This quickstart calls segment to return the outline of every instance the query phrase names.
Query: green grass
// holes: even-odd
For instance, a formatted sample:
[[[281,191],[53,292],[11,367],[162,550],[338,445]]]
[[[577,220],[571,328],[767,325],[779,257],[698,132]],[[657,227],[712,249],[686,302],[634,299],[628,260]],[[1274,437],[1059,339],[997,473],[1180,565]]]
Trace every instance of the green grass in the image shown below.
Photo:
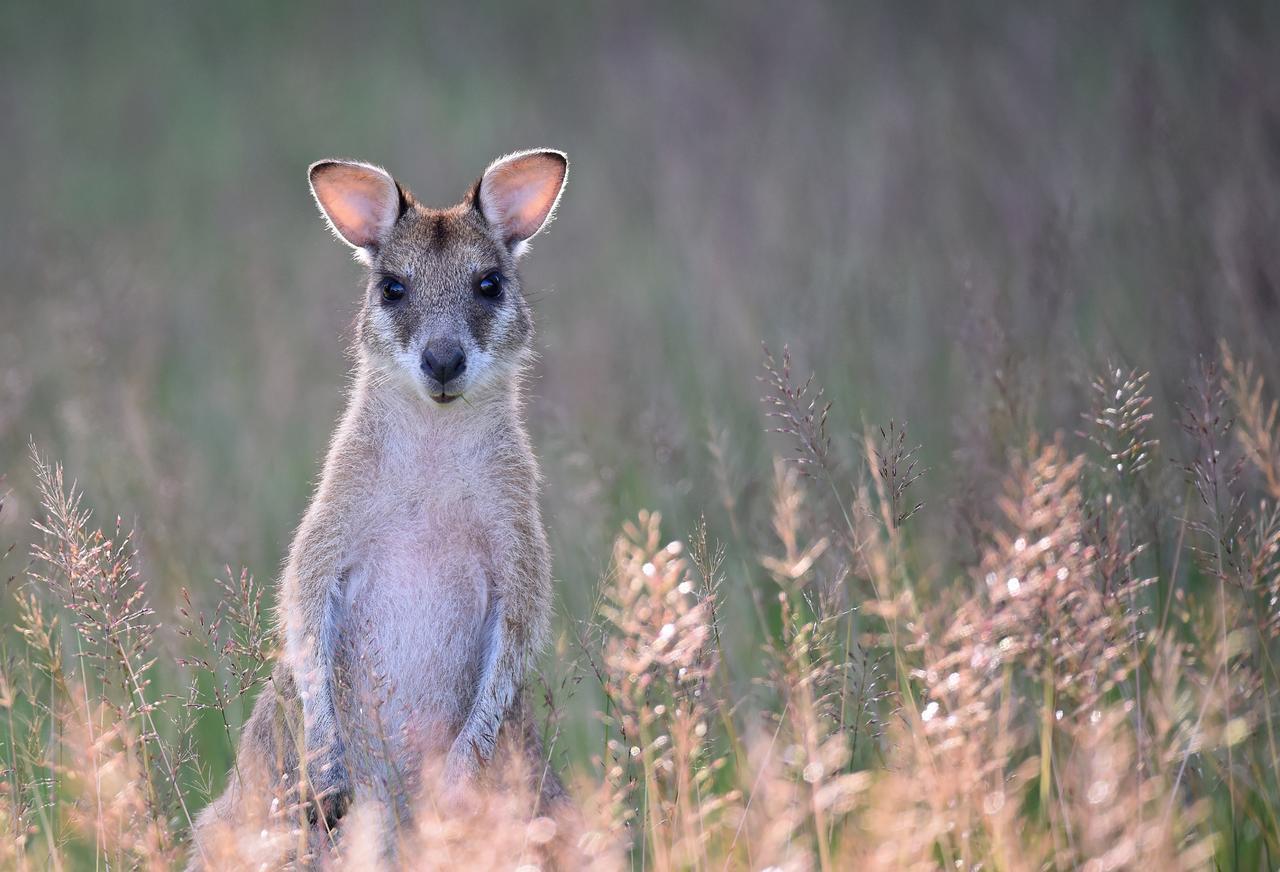
[[[802,539],[831,542],[802,588],[838,587],[833,602],[805,604],[814,620],[858,607],[836,648],[860,642],[886,673],[877,732],[843,765],[876,781],[835,817],[832,851],[867,851],[894,830],[890,808],[915,821],[888,772],[914,770],[928,680],[910,674],[938,653],[908,642],[982,592],[978,569],[1009,521],[999,504],[1014,467],[1053,443],[1089,459],[1079,485],[1087,523],[1098,523],[1107,492],[1125,505],[1136,576],[1157,578],[1127,603],[1144,634],[1131,672],[1106,694],[1109,708],[1156,694],[1165,645],[1182,644],[1187,680],[1169,687],[1171,736],[1203,718],[1213,728],[1165,803],[1224,868],[1273,868],[1278,860],[1273,639],[1229,624],[1271,604],[1250,600],[1233,520],[1206,516],[1194,482],[1202,441],[1179,426],[1223,340],[1273,390],[1280,382],[1280,218],[1272,201],[1280,175],[1280,18],[1268,3],[1217,8],[1146,2],[1111,10],[995,3],[980,8],[662,3],[637,12],[588,3],[393,7],[375,16],[342,5],[232,4],[183,11],[133,2],[62,11],[22,0],[0,12],[0,467],[8,494],[0,519],[3,647],[16,731],[0,719],[11,799],[41,781],[29,766],[57,748],[58,717],[40,719],[52,678],[29,668],[16,597],[31,588],[32,520],[42,517],[29,443],[76,479],[99,527],[132,529],[156,629],[148,698],[167,701],[158,728],[167,747],[191,738],[180,790],[193,809],[221,785],[233,754],[219,713],[197,711],[184,734],[178,696],[214,686],[177,662],[194,648],[177,630],[183,588],[207,614],[221,598],[215,580],[246,566],[268,589],[312,488],[342,397],[359,271],[324,228],[305,189],[304,168],[320,156],[355,156],[385,165],[429,204],[452,203],[495,154],[540,144],[566,149],[573,167],[557,222],[526,259],[541,353],[527,415],[547,478],[543,504],[556,560],[559,638],[542,671],[557,693],[557,764],[599,785],[604,695],[574,637],[587,631],[620,527],[644,508],[662,512],[664,537],[686,540],[704,516],[710,540],[724,545],[716,699],[738,703],[729,721],[746,744],[783,697],[769,652],[788,648],[779,583],[760,558],[778,554],[772,458],[796,453],[761,403],[761,342],[793,350],[797,375],[816,371],[830,401],[832,479],[850,520],[833,507],[831,481],[808,482]],[[1115,366],[1149,372],[1149,437],[1161,443],[1141,483],[1108,484],[1087,433],[1092,379]],[[881,505],[861,435],[904,419],[926,475],[911,491],[925,506],[898,531],[878,526],[887,569],[869,569],[859,548]],[[986,831],[1022,854],[1069,866],[1088,838],[1060,821],[1074,789],[1032,778],[1020,812],[1028,829]],[[49,832],[65,835],[68,866],[88,865],[96,854],[73,815],[76,786],[59,780],[27,811],[29,863],[43,865]],[[1009,675],[999,698],[1016,701],[1010,760],[1039,755],[1043,676]],[[1264,517],[1266,450],[1249,453],[1237,431],[1266,432],[1265,420],[1220,437],[1240,463],[1240,519]],[[718,716],[708,755],[729,754],[714,783],[749,794],[757,773]],[[875,584],[893,596],[914,593],[891,645]],[[733,810],[715,847],[746,861]],[[1133,761],[1155,748],[1156,721],[1133,737]],[[59,625],[65,663],[78,665],[68,616]],[[1076,765],[1074,732],[1060,744],[1064,780]],[[1220,700],[1223,644],[1238,688]],[[1235,727],[1222,706],[1239,697],[1248,715]],[[168,805],[175,852],[185,829]],[[942,835],[933,860],[956,860]],[[229,707],[233,735],[247,707]],[[1118,726],[1104,738],[1125,755]]]

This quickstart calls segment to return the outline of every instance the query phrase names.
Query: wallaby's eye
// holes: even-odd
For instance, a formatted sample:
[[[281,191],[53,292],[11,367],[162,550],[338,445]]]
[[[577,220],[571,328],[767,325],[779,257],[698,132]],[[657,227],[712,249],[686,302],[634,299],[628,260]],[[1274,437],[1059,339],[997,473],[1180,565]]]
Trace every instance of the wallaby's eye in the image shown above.
[[[402,283],[393,279],[383,280],[381,287],[381,295],[384,302],[391,303],[397,302],[403,298],[405,294],[405,288]]]
[[[500,272],[496,271],[490,271],[479,278],[476,284],[476,291],[482,296],[491,299],[495,299],[502,295],[504,278]]]

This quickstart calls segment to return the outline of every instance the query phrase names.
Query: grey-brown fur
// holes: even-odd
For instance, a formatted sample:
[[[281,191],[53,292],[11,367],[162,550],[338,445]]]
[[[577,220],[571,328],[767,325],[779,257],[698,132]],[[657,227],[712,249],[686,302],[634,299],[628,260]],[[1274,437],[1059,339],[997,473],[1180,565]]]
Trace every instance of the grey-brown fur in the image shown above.
[[[435,787],[420,776],[437,764],[448,788],[474,783],[505,754],[524,755],[545,803],[564,796],[559,780],[546,768],[536,726],[520,690],[548,635],[551,606],[550,559],[538,505],[538,469],[522,419],[520,382],[529,357],[532,321],[515,266],[527,240],[550,219],[568,168],[561,153],[544,151],[517,154],[495,162],[463,202],[445,211],[423,207],[378,168],[350,162],[322,162],[311,169],[313,192],[335,231],[370,269],[357,334],[357,361],[347,410],[333,438],[320,483],[292,543],[281,587],[280,623],[286,652],[246,726],[230,787],[198,819],[192,865],[198,868],[221,827],[252,833],[267,827],[272,811],[300,799],[314,819],[287,851],[321,853],[327,831],[350,801],[380,803],[401,817],[417,792]],[[465,369],[443,384],[432,373],[426,351],[454,347],[465,356]],[[477,282],[500,272],[501,297],[486,298]],[[390,280],[404,291],[397,300],[385,295]]]
[[[380,304],[367,293],[360,323],[362,341],[377,343],[392,341],[403,346],[431,313],[445,311],[462,313],[480,346],[487,346],[492,332],[493,307],[475,297],[472,287],[475,272],[498,269],[512,281],[512,302],[520,316],[518,329],[503,337],[504,347],[496,350],[512,353],[527,343],[532,330],[532,321],[520,290],[515,259],[509,251],[492,239],[488,226],[469,198],[464,203],[447,210],[430,210],[414,204],[396,224],[389,242],[373,256],[370,276],[403,279],[407,276],[430,276],[429,280],[410,287],[404,305],[396,308],[394,337],[381,336],[370,324],[369,309]]]

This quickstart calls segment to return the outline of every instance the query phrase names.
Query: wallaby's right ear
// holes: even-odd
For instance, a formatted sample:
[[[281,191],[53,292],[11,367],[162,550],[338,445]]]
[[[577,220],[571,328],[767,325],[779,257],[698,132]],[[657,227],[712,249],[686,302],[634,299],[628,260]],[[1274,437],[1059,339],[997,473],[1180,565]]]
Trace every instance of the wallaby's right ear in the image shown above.
[[[366,259],[384,242],[407,204],[404,195],[392,177],[379,167],[354,161],[325,160],[313,164],[309,170],[309,180],[313,196],[335,234],[357,249],[357,256]]]

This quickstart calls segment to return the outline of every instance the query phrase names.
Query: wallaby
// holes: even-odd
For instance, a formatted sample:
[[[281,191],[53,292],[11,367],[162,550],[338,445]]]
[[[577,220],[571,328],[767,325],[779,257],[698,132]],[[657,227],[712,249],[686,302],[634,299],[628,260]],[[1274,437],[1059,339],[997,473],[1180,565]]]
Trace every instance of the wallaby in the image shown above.
[[[566,181],[568,164],[563,152],[533,149],[494,161],[460,204],[444,210],[426,208],[384,170],[361,162],[326,159],[309,168],[310,190],[333,231],[368,269],[348,405],[332,440],[317,489],[293,540],[282,580],[279,615],[285,651],[244,730],[230,787],[197,821],[192,866],[208,862],[215,827],[253,822],[284,789],[311,810],[314,830],[328,833],[349,803],[370,800],[394,807],[423,788],[420,774],[436,763],[444,786],[470,785],[494,760],[500,745],[524,756],[545,805],[564,793],[542,758],[541,742],[520,689],[549,634],[552,595],[549,552],[538,503],[539,471],[523,421],[521,381],[531,359],[532,320],[516,267],[530,240],[551,221]]]

